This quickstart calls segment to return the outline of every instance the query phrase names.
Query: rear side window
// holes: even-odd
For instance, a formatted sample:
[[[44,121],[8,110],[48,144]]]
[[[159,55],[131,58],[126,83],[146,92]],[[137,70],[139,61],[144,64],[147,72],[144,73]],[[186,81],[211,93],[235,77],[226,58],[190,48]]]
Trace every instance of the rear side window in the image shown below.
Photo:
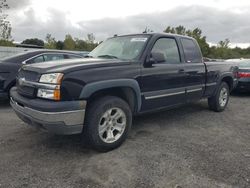
[[[189,39],[182,38],[181,41],[183,48],[185,57],[185,61],[188,63],[198,63],[202,62],[202,58],[199,47],[198,46],[193,40]]]
[[[180,59],[178,47],[176,42],[175,39],[169,38],[161,38],[157,40],[151,52],[152,53],[160,53],[164,55],[165,62],[163,63],[169,63],[171,64],[176,63],[180,63]]]
[[[82,56],[74,55],[68,54],[64,57],[66,57],[66,59],[71,59],[82,58]]]
[[[44,59],[42,55],[37,57],[36,57],[27,61],[26,63],[28,64],[37,63],[44,62]]]
[[[47,61],[52,61],[64,59],[64,54],[44,54],[43,57],[44,55],[44,60]]]

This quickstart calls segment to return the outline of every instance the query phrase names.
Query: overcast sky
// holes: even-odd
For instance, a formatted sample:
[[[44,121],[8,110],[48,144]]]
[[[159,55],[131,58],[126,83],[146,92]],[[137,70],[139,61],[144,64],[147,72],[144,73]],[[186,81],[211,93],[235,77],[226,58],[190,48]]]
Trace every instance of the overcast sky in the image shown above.
[[[10,20],[13,28],[12,36],[15,41],[22,41],[27,38],[36,38],[44,39],[47,33],[50,33],[57,39],[63,40],[65,35],[69,33],[74,37],[85,38],[88,33],[94,33],[97,40],[103,40],[107,37],[117,34],[140,33],[147,27],[156,32],[162,32],[168,26],[174,26],[183,25],[187,28],[192,29],[196,27],[201,28],[208,41],[212,43],[216,43],[220,40],[227,38],[233,43],[243,47],[249,46],[250,40],[250,0],[208,0],[204,1],[200,0],[175,0],[173,1],[163,0],[140,1],[132,0],[72,0],[68,1],[64,0],[7,0],[10,7],[8,20]]]

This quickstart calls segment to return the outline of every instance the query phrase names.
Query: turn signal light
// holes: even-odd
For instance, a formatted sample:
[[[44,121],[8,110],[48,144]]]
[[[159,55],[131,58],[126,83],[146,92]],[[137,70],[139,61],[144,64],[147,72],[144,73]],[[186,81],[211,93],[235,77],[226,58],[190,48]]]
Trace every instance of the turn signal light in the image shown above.
[[[60,89],[51,90],[45,89],[38,89],[37,96],[41,98],[50,99],[58,101],[62,98],[61,97]]]
[[[54,90],[54,100],[59,101],[61,98],[60,90]]]

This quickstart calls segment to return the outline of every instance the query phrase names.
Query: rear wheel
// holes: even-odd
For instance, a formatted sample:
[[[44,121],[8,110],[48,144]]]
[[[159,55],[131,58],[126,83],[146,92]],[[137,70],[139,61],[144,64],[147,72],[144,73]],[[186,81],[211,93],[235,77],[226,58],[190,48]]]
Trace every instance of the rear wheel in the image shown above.
[[[229,99],[230,92],[229,91],[229,87],[227,83],[226,82],[222,82],[219,87],[215,95],[214,96],[209,98],[208,101],[209,108],[214,111],[219,112],[224,111],[228,103]]]
[[[117,97],[108,96],[99,99],[89,105],[86,116],[85,128],[83,134],[87,137],[90,144],[96,149],[100,151],[108,151],[116,148],[120,146],[125,140],[132,123],[132,115],[131,110],[128,104],[123,100]]]

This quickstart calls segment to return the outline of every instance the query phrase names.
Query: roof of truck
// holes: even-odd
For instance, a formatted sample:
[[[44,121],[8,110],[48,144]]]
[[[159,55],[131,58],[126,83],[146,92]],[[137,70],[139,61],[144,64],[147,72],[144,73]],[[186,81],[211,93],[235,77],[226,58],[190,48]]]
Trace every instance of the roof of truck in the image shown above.
[[[193,39],[193,38],[188,36],[176,34],[168,33],[163,33],[165,32],[159,33],[155,32],[152,32],[148,33],[136,33],[132,34],[120,35],[115,35],[114,37],[130,36],[138,35],[142,35],[157,36],[166,36],[180,38],[178,37],[184,38],[188,38]]]

